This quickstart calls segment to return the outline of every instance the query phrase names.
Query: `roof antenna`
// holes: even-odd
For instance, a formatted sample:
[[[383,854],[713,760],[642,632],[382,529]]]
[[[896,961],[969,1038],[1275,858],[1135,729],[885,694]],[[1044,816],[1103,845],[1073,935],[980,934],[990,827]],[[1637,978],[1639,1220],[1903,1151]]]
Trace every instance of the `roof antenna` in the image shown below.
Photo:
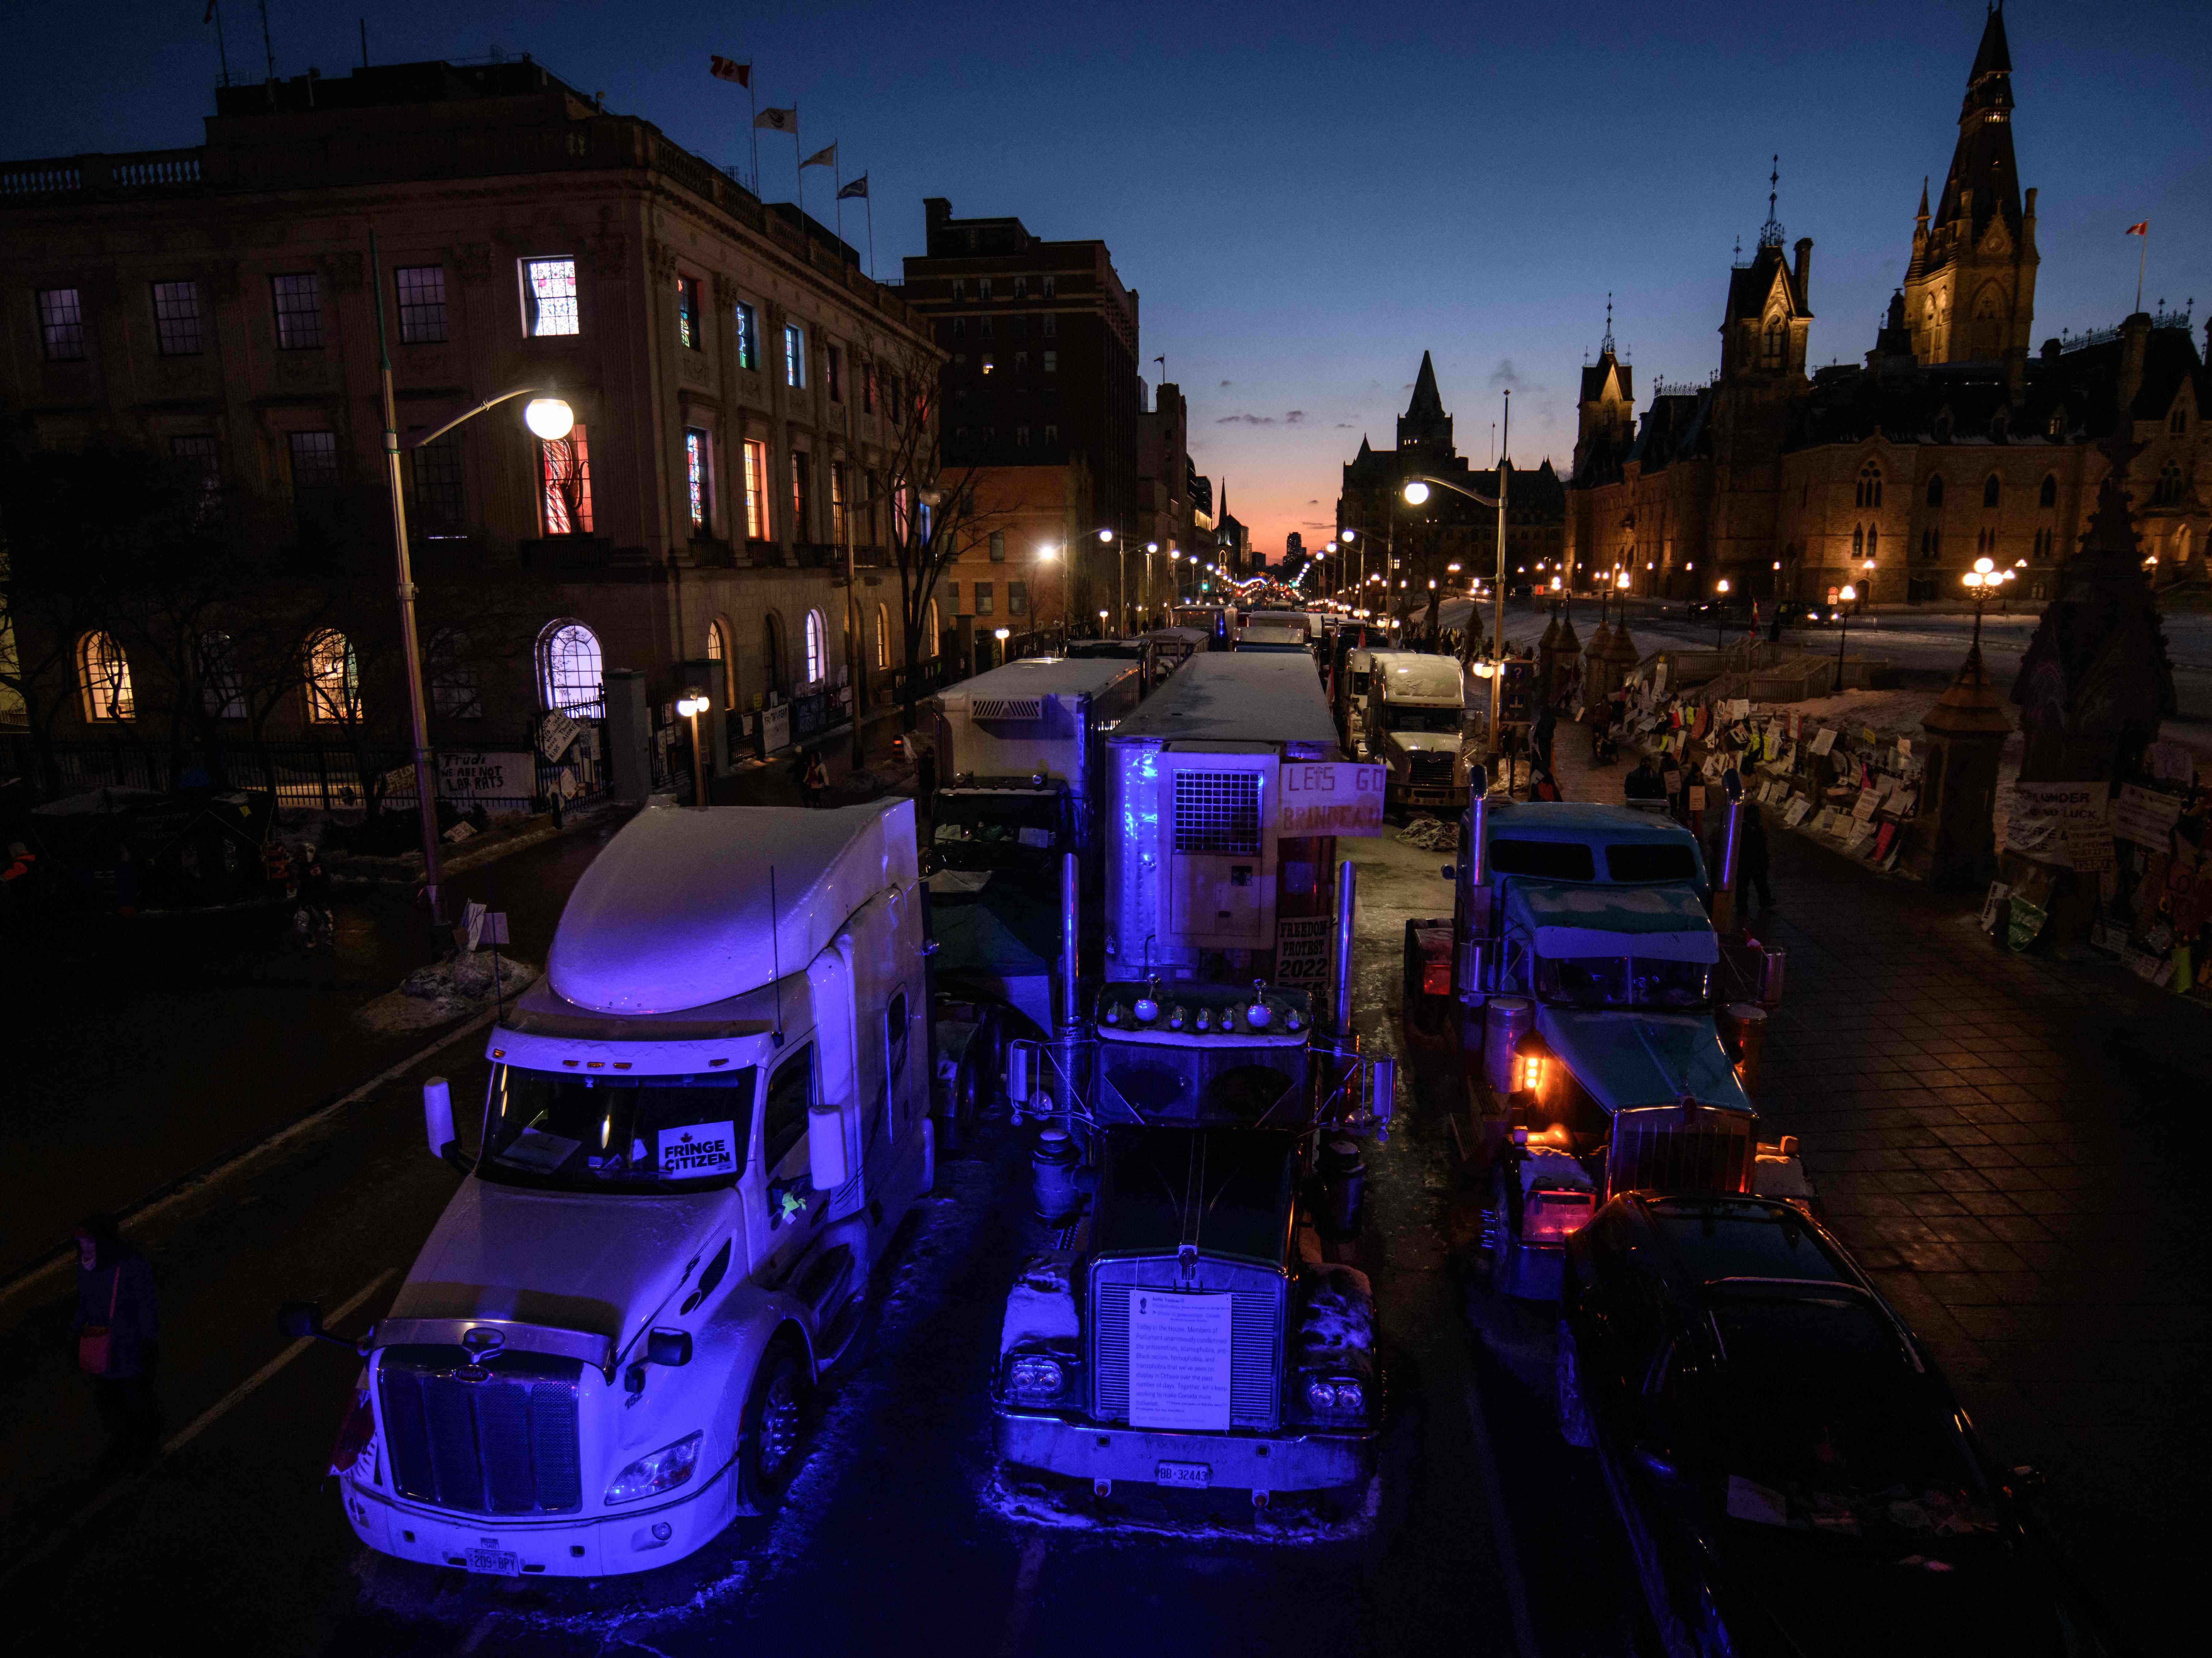
[[[773,1046],[779,1049],[785,1040],[781,1006],[781,981],[779,944],[777,935],[775,869],[772,863],[769,869],[770,905],[770,934],[773,981],[775,997],[775,1026],[773,1035]]]
[[[1614,343],[1613,329],[1613,294],[1608,290],[1607,304],[1607,319],[1605,332],[1601,343],[1601,351],[1608,353],[1614,351]]]

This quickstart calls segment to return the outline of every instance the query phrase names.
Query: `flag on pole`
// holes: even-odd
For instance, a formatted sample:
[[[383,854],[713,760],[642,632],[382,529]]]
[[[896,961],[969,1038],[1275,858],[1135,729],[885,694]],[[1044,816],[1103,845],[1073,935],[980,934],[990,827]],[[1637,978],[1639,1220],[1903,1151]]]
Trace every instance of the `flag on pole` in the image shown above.
[[[844,185],[837,193],[837,199],[869,198],[868,175],[862,174]]]
[[[738,63],[717,55],[710,55],[710,75],[750,88],[750,63]]]
[[[796,106],[783,109],[771,108],[761,110],[755,118],[754,125],[757,129],[763,129],[795,135],[797,131],[797,118]]]
[[[2148,222],[2142,222],[2129,227],[2124,234],[2130,235],[2142,236],[2147,237],[2148,228]]]
[[[837,146],[834,143],[806,158],[799,164],[802,167],[819,165],[835,167]]]

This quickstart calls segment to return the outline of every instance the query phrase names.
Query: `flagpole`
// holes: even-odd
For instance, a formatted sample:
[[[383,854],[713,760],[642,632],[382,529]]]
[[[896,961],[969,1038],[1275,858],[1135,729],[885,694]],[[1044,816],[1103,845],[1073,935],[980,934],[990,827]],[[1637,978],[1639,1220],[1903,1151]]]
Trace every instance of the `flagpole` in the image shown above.
[[[873,281],[872,261],[872,202],[871,194],[863,197],[863,200],[867,203],[866,216],[867,226],[870,279]]]
[[[804,199],[803,146],[800,141],[797,100],[793,105],[792,134],[794,139],[794,158],[798,208],[801,216],[800,234],[803,246],[805,239]]]
[[[749,132],[750,142],[752,168],[751,187],[757,200],[761,197],[762,183],[757,148],[757,119],[758,114],[757,93],[750,84],[750,64],[747,65],[746,84],[752,121]]]
[[[210,0],[209,15],[217,29],[219,58],[221,65],[223,86],[228,87],[232,83],[228,66],[227,45],[220,13],[219,0]]]
[[[2148,226],[2147,221],[2140,237],[2138,286],[2136,300],[2135,311],[2139,313],[2142,309],[2142,295],[2144,283],[2144,275],[2147,264]]]
[[[834,194],[833,197],[838,240],[842,245],[842,182],[841,175],[842,162],[833,146],[832,163]]]

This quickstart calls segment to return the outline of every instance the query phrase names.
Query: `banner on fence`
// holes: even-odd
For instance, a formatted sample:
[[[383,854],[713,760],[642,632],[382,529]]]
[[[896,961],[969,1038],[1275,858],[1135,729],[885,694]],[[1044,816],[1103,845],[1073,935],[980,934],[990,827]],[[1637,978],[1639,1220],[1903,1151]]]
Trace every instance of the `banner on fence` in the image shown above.
[[[2069,847],[2078,840],[2086,847],[2090,835],[2105,835],[2109,785],[2105,782],[2020,782],[2016,784],[2014,806],[2007,836],[2008,849],[2057,867],[2075,867]]]
[[[549,760],[558,760],[583,729],[581,724],[567,714],[556,710],[547,713],[541,724],[538,738],[539,751]]]

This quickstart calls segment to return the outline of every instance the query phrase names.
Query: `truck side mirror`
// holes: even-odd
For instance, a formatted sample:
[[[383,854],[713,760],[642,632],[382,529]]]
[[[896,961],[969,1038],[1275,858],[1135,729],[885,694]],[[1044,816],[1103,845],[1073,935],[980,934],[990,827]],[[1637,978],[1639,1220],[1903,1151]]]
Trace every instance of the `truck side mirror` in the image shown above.
[[[654,1329],[648,1333],[646,1358],[649,1363],[671,1368],[679,1368],[690,1363],[693,1352],[693,1338],[688,1331]]]
[[[1041,1060],[1041,1045],[1033,1040],[1019,1039],[1007,1043],[1006,1083],[1007,1096],[1017,1106],[1025,1103],[1036,1090]]]
[[[1395,1105],[1396,1061],[1393,1057],[1377,1056],[1369,1060],[1367,1111],[1378,1127],[1387,1127],[1391,1119]]]
[[[851,1177],[843,1114],[838,1106],[817,1104],[810,1110],[808,1117],[809,1177],[816,1191],[828,1193],[842,1188]]]
[[[443,1160],[456,1140],[448,1080],[440,1076],[428,1078],[423,1084],[423,1106],[426,1136],[433,1156]]]

